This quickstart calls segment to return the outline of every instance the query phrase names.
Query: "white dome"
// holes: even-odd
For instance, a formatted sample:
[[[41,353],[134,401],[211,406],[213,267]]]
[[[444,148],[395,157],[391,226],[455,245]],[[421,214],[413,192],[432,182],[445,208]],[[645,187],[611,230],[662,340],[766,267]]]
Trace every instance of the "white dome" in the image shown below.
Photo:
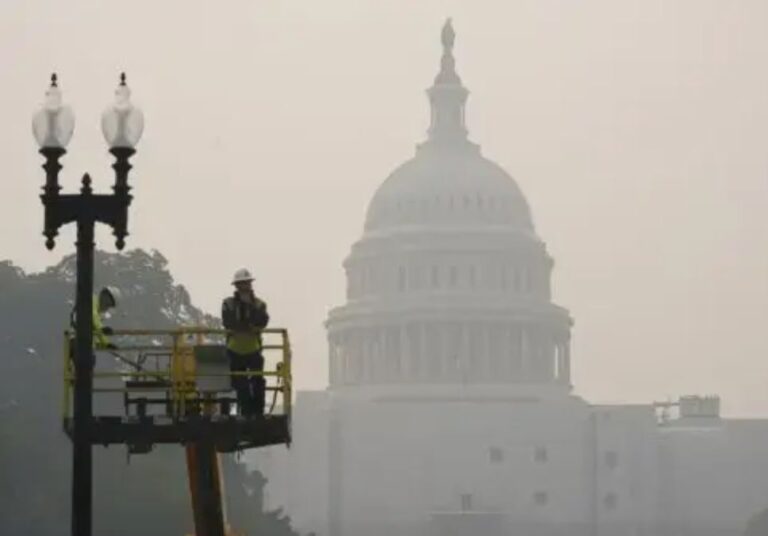
[[[397,168],[378,189],[368,208],[365,227],[366,232],[384,231],[400,227],[420,226],[439,227],[446,226],[467,227],[502,226],[532,234],[534,229],[528,204],[516,182],[498,165],[482,156],[475,146],[466,141],[462,144],[446,146],[427,143],[421,146],[414,157]]]

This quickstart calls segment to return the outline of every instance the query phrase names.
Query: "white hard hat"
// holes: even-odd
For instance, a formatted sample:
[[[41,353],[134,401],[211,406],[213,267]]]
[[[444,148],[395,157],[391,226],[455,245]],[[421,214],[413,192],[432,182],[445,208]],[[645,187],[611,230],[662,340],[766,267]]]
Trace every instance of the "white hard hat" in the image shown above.
[[[255,280],[248,269],[243,268],[235,272],[233,279],[232,284],[236,284],[242,282],[249,282]]]
[[[115,307],[120,296],[120,290],[113,286],[106,286],[101,289],[100,294],[111,298],[112,303],[112,307]]]

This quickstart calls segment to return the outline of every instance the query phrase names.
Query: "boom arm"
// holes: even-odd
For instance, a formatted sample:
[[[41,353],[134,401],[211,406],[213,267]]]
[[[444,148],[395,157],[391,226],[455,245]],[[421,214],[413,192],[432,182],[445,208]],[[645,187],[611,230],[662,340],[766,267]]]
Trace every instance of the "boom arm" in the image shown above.
[[[213,444],[204,441],[200,441],[186,446],[186,455],[195,529],[195,536],[227,536],[225,513],[225,508],[223,504],[223,484],[220,464],[218,455]]]

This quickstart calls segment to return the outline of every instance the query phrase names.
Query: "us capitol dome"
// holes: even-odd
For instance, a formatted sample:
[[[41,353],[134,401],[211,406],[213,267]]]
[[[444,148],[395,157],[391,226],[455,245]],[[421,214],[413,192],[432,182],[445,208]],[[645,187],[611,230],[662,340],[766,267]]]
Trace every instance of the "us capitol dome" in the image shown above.
[[[504,169],[482,155],[479,146],[469,141],[464,114],[468,93],[457,73],[453,53],[455,34],[449,20],[442,32],[443,51],[440,69],[428,94],[432,112],[427,141],[418,145],[414,156],[394,170],[380,186],[369,205],[362,237],[354,244],[344,264],[347,281],[346,304],[331,310],[327,323],[329,346],[329,378],[331,390],[382,387],[409,389],[416,385],[436,387],[449,385],[523,387],[566,394],[571,390],[570,341],[571,318],[567,310],[551,302],[551,277],[553,261],[534,228],[530,207],[517,183]]]

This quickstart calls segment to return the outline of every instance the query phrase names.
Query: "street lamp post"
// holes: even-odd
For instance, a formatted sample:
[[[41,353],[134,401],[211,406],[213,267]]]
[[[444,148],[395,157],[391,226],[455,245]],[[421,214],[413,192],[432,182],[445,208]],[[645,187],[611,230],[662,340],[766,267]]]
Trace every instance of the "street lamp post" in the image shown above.
[[[98,222],[112,226],[118,250],[123,249],[127,233],[128,208],[132,199],[128,182],[129,162],[143,131],[143,114],[130,103],[130,92],[123,74],[115,94],[115,102],[102,114],[102,131],[114,157],[115,181],[112,194],[94,194],[90,176],[86,173],[82,179],[80,194],[61,194],[59,182],[60,160],[74,131],[74,117],[70,108],[64,105],[55,73],[53,74],[43,107],[34,115],[33,132],[45,161],[46,182],[41,197],[45,210],[44,234],[47,248],[53,250],[60,227],[69,223],[77,223],[76,336],[74,358],[75,378],[73,424],[73,469],[71,526],[72,536],[90,536],[92,524],[92,455],[90,429],[93,416],[92,391],[95,356],[93,350],[93,316],[94,226]]]

